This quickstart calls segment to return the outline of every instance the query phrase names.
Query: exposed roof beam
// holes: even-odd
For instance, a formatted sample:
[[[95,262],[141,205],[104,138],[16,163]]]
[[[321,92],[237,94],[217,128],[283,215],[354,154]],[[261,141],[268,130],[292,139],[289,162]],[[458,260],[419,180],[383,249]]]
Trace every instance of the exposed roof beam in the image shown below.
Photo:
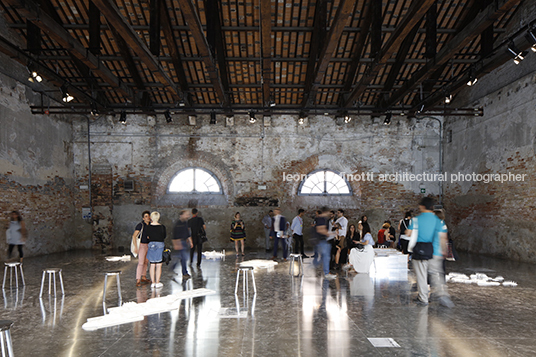
[[[402,99],[421,82],[427,78],[461,50],[465,45],[473,40],[492,24],[497,19],[514,6],[520,2],[520,0],[498,0],[493,2],[484,9],[441,49],[438,54],[413,75],[409,80],[405,82],[403,88],[394,93],[387,101],[385,105],[389,106],[395,104]]]
[[[362,26],[363,30],[359,33],[354,45],[354,53],[351,60],[351,64],[346,74],[346,79],[344,88],[344,92],[349,92],[352,86],[360,63],[362,63],[363,58],[362,57],[367,37],[372,20],[371,11],[372,3],[377,0],[366,0],[364,6],[362,20]],[[340,96],[340,102],[343,103],[343,96]]]
[[[89,35],[89,50],[96,56],[100,55],[101,49],[101,34],[100,27],[101,29],[100,15],[100,11],[95,5],[92,0],[89,0],[89,30],[88,28]]]
[[[203,31],[202,25],[192,0],[178,0],[183,17],[188,25],[203,61],[211,82],[213,84],[216,95],[219,98],[221,106],[228,107],[230,102],[222,83],[213,57],[209,48],[208,43]]]
[[[394,63],[391,67],[383,89],[384,93],[389,94],[393,88],[394,84],[400,73],[401,68],[405,64],[405,60],[411,47],[414,45],[414,40],[417,33],[417,29],[421,26],[419,21],[412,30],[403,41],[397,53],[396,58]],[[378,100],[377,107],[385,107],[382,102],[386,99],[382,96]]]
[[[52,38],[71,53],[105,81],[129,98],[133,97],[132,90],[129,88],[116,76],[95,56],[91,53],[77,40],[72,37],[70,33],[66,30],[48,14],[40,10],[40,8],[33,0],[6,0],[21,16],[25,17],[39,27]]]
[[[65,79],[57,74],[57,73],[41,63],[25,51],[13,44],[7,39],[0,35],[0,51],[24,66],[28,66],[31,61],[32,65],[41,76],[47,79],[55,85],[59,87],[66,83]],[[102,107],[105,105],[89,95],[86,90],[82,90],[75,84],[70,84],[68,88],[71,95],[75,96],[79,100],[85,101],[89,104],[95,101]]]
[[[205,10],[210,9],[210,11],[205,11],[205,15],[207,16],[207,40],[214,56],[217,60],[221,83],[222,83],[224,92],[227,94],[229,91],[229,80],[227,68],[225,43],[224,34],[221,27],[221,15],[219,0],[205,0]]]
[[[312,32],[315,27],[284,26],[271,27],[273,32]],[[222,26],[222,31],[253,32],[259,31],[257,26]],[[65,24],[62,26],[66,29],[80,29],[85,30],[89,29],[88,24]],[[444,28],[437,28],[437,34],[455,34],[457,33],[456,29]],[[357,33],[365,30],[361,27],[345,27],[344,32]],[[137,31],[149,31],[149,26],[145,25],[132,25],[132,28]],[[15,23],[7,25],[9,28],[22,29],[26,28],[26,24],[22,23]],[[174,25],[172,30],[183,31],[187,31],[189,26],[180,25]],[[388,27],[382,26],[382,33],[391,33],[395,31],[396,27]],[[502,28],[494,29],[494,33],[503,33],[506,31]],[[106,30],[109,28],[105,25],[101,25],[100,30]],[[426,29],[419,29],[417,33],[425,33]],[[206,29],[205,25],[202,29]],[[328,26],[325,30],[329,30]]]
[[[395,31],[390,37],[386,44],[382,48],[375,60],[369,67],[364,75],[359,82],[354,88],[346,100],[344,107],[352,106],[354,101],[365,91],[368,85],[377,75],[381,68],[386,62],[399,48],[403,40],[414,27],[421,20],[424,15],[433,4],[435,0],[419,0],[417,1],[413,1],[406,15],[397,26]]]
[[[178,78],[180,88],[183,94],[183,100],[186,106],[192,105],[189,91],[189,87],[179,50],[173,30],[171,25],[171,21],[167,5],[165,6],[161,6],[161,18],[162,28],[171,58],[170,58]],[[163,59],[159,58],[160,62]]]
[[[111,32],[120,54],[122,59],[125,63],[126,67],[132,78],[138,90],[142,93],[141,104],[142,106],[146,107],[150,106],[151,100],[150,95],[147,91],[143,80],[139,72],[130,52],[129,47],[124,39],[119,34],[114,27],[110,27]]]
[[[314,103],[314,100],[317,87],[324,77],[330,61],[339,43],[342,33],[355,5],[355,1],[347,0],[341,0],[333,19],[332,25],[324,41],[323,47],[319,57],[311,83],[306,82],[306,88],[304,98],[302,105],[309,106],[308,103]]]
[[[155,56],[150,51],[144,42],[132,28],[127,19],[121,14],[116,5],[109,0],[92,0],[107,20],[110,27],[113,26],[130,47],[140,58],[147,67],[158,80],[165,85],[166,89],[170,91],[173,97],[177,98],[181,96],[179,88],[166,73]]]
[[[263,93],[262,98],[264,107],[269,107],[271,98],[270,87],[272,80],[272,65],[271,61],[272,53],[272,43],[271,34],[272,30],[271,11],[271,1],[260,1],[261,41],[262,71],[262,81]],[[317,6],[318,4],[320,1],[317,2]]]
[[[432,58],[436,55],[437,51],[437,4],[434,3],[427,12],[426,17],[425,27],[426,31],[425,46],[425,58]]]
[[[314,78],[317,61],[321,48],[324,44],[324,35],[327,24],[327,17],[326,0],[318,0],[315,5],[314,20],[314,28],[309,47],[309,57],[307,63],[307,67],[305,83],[305,90],[302,101],[302,106],[308,106],[311,95],[311,91]]]
[[[161,41],[160,42],[161,22],[161,14],[160,10],[162,6],[162,0],[150,0],[150,13],[149,36],[149,47],[152,54],[157,57],[160,55]]]

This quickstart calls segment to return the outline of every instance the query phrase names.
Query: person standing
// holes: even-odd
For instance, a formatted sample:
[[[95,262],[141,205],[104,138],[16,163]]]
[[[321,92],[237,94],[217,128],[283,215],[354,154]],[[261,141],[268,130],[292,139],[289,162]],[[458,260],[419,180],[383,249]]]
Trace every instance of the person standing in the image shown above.
[[[270,234],[272,227],[272,223],[273,211],[271,210],[263,217],[262,221],[264,229],[265,237],[265,246],[266,252],[270,252]]]
[[[286,260],[287,258],[287,252],[288,254],[285,236],[286,224],[286,218],[281,215],[281,210],[277,207],[274,211],[274,216],[272,219],[272,226],[271,237],[274,241],[274,245],[273,254],[272,260],[277,260],[277,254],[278,250],[279,242],[281,242],[283,251],[283,259]]]
[[[172,240],[174,251],[174,262],[171,267],[172,270],[174,270],[180,259],[182,270],[183,280],[187,280],[191,277],[187,269],[187,265],[189,249],[193,248],[193,244],[191,236],[191,231],[188,225],[188,221],[190,217],[190,211],[186,210],[182,210],[179,214],[179,218],[175,224],[173,230],[173,235]]]
[[[324,278],[329,279],[335,279],[338,275],[331,274],[329,269],[331,252],[331,244],[329,240],[334,238],[335,232],[328,231],[328,221],[330,217],[330,212],[326,206],[321,209],[321,213],[316,219],[316,223],[315,230],[317,237],[318,241],[317,246],[317,252],[320,257],[320,261],[316,260],[313,262],[316,266],[321,262],[324,275]]]
[[[148,247],[147,258],[151,264],[149,270],[152,283],[151,288],[160,288],[164,285],[160,281],[162,269],[162,254],[165,246],[164,241],[166,237],[166,227],[159,223],[160,213],[155,211],[151,213],[150,217],[151,219],[151,223],[145,227],[147,232],[147,236],[149,240]]]
[[[200,268],[202,259],[202,243],[203,245],[202,237],[206,236],[206,226],[203,218],[198,216],[199,212],[195,207],[192,211],[192,218],[188,220],[188,224],[191,230],[191,234],[193,245],[193,249],[190,250],[190,264],[193,264],[193,259],[194,251],[197,252],[197,267]]]
[[[152,282],[146,278],[146,273],[148,265],[148,261],[146,257],[148,249],[148,244],[149,242],[147,234],[147,227],[151,222],[150,211],[144,211],[142,214],[142,221],[136,225],[135,230],[132,236],[132,241],[134,242],[133,249],[134,247],[133,253],[138,254],[138,263],[136,271],[136,285],[138,288],[142,284],[147,284]],[[141,234],[139,247],[137,245],[137,237]]]
[[[231,227],[230,232],[231,233],[230,240],[234,241],[236,254],[238,257],[239,253],[238,243],[240,240],[241,246],[241,255],[243,256],[245,255],[244,250],[244,243],[246,238],[245,225],[243,221],[240,216],[240,212],[235,212],[234,219],[231,223]]]
[[[11,257],[14,248],[16,245],[19,253],[19,259],[22,264],[24,254],[23,253],[23,245],[25,244],[26,238],[27,233],[25,223],[22,217],[18,211],[12,211],[10,215],[10,220],[9,225],[6,226],[6,238],[8,246],[8,259],[12,258]]]
[[[418,296],[415,302],[420,305],[424,306],[428,305],[428,274],[430,274],[432,288],[434,288],[440,304],[450,308],[454,306],[448,294],[445,282],[440,277],[442,271],[443,261],[443,256],[446,251],[446,242],[447,238],[446,227],[444,224],[433,212],[434,200],[429,197],[424,197],[419,204],[420,215],[412,219],[406,234],[411,237],[408,247],[408,251],[413,252],[412,261],[417,278]],[[412,230],[417,230],[417,234],[412,236]]]
[[[303,208],[298,210],[298,214],[293,220],[291,226],[292,235],[295,241],[294,254],[298,254],[299,251],[304,259],[309,257],[304,253],[303,225],[303,216],[305,212]]]
[[[347,234],[348,220],[344,215],[344,210],[339,208],[336,214],[337,216],[336,222],[339,226],[337,234],[340,237],[346,237]]]
[[[400,232],[399,244],[402,252],[403,254],[408,255],[408,260],[409,258],[408,245],[410,237],[406,233],[409,227],[412,215],[411,211],[407,211],[404,218],[399,222],[399,226],[398,228]]]

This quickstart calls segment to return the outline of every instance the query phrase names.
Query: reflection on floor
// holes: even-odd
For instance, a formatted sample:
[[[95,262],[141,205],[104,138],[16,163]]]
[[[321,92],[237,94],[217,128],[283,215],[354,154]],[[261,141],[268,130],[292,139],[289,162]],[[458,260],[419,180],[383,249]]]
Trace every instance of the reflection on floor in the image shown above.
[[[202,269],[190,267],[192,279],[184,282],[164,265],[163,281],[164,288],[152,292],[150,286],[135,287],[136,260],[110,262],[102,255],[92,251],[78,251],[25,259],[24,267],[26,286],[3,290],[4,303],[0,318],[15,321],[11,330],[15,356],[338,356],[536,356],[536,338],[534,332],[534,302],[536,283],[533,278],[534,265],[463,254],[458,262],[448,262],[446,270],[469,274],[483,272],[490,276],[502,275],[505,279],[517,281],[518,287],[480,287],[474,284],[448,284],[455,308],[447,309],[433,302],[427,307],[416,306],[412,301],[414,274],[399,265],[381,264],[379,259],[371,274],[346,275],[343,271],[335,281],[324,280],[306,258],[304,277],[290,277],[288,262],[281,262],[273,269],[255,269],[257,294],[253,294],[252,283],[246,293],[240,284],[238,295],[234,294],[237,266],[243,260],[269,258],[263,253],[251,252],[240,258],[228,254],[225,260],[203,260]],[[146,316],[140,321],[89,331],[80,328],[89,318],[103,315],[102,302],[104,271],[121,270],[122,302],[144,302],[148,299],[185,290],[203,288],[214,290],[217,294],[183,300],[177,310]],[[42,270],[51,267],[63,268],[66,295],[55,298],[45,292],[39,300],[40,281]],[[119,305],[115,279],[109,279],[106,300],[107,308]],[[386,343],[389,347],[375,347],[374,343]]]

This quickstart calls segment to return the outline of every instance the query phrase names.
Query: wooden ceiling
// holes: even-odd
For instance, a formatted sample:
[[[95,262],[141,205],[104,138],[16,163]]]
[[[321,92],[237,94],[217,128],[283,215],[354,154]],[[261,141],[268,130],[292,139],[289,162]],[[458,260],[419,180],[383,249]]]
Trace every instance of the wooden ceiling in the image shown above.
[[[59,87],[63,85],[76,99],[66,104],[60,102],[44,105],[57,111],[87,112],[96,105],[101,112],[127,111],[160,112],[167,110],[191,112],[213,111],[229,113],[243,111],[331,112],[366,110],[373,112],[430,110],[473,71],[483,71],[483,60],[491,57],[504,42],[501,37],[523,0],[156,0],[1,0],[1,9],[12,31],[16,31],[26,43],[26,48],[16,47],[5,34],[0,37],[0,50],[39,73],[59,88],[55,98],[60,98]]]

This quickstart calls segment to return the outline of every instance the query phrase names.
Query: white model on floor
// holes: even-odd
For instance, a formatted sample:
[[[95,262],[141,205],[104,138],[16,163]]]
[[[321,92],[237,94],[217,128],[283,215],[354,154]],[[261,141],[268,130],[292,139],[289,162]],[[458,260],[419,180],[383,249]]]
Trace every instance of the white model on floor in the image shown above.
[[[131,256],[129,255],[124,255],[122,256],[109,256],[105,257],[107,261],[115,262],[120,261],[131,261]]]
[[[500,276],[493,278],[488,277],[486,274],[480,273],[476,273],[469,276],[465,274],[453,272],[446,275],[446,282],[462,283],[469,284],[476,284],[479,286],[500,286],[502,281],[502,286],[514,287],[518,285],[516,282],[510,281],[504,281],[504,277]]]
[[[349,257],[349,262],[357,273],[369,273],[372,264],[374,260],[375,255],[374,250],[372,246],[367,244],[362,251],[356,248],[351,249]]]
[[[224,257],[225,257],[225,250],[224,250],[221,252],[217,252],[214,250],[212,251],[208,251],[202,252],[202,255],[205,256],[206,259],[220,259]]]
[[[182,300],[183,299],[215,294],[215,290],[201,288],[199,289],[189,290],[166,296],[150,299],[143,303],[138,304],[134,302],[129,302],[122,305],[123,306],[108,309],[109,314],[100,317],[88,318],[87,322],[83,324],[82,329],[90,331],[106,327],[143,320],[144,316],[175,310],[179,308]]]

